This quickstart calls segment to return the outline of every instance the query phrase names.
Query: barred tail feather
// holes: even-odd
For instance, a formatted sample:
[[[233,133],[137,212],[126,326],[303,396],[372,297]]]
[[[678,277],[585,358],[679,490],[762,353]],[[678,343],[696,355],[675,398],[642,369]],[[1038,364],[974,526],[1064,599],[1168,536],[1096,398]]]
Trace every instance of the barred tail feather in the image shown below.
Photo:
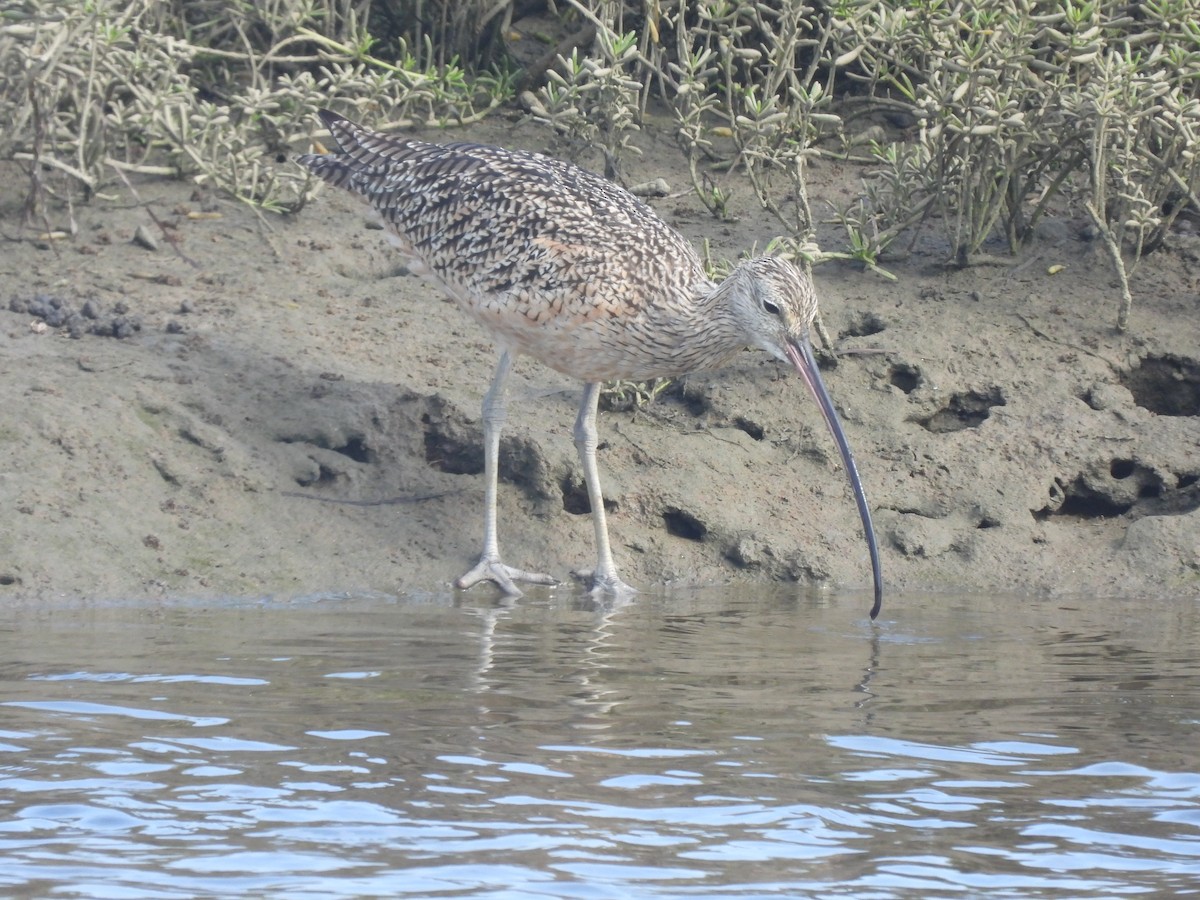
[[[331,154],[310,154],[297,155],[295,161],[308,169],[314,175],[326,182],[347,190],[354,190],[352,182],[355,175],[355,169],[343,156]]]

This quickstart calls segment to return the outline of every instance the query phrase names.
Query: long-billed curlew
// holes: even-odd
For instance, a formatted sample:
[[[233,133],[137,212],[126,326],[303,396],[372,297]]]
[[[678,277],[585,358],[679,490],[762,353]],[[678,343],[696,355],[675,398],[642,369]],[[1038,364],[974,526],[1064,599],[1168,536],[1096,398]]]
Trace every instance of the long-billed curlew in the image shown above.
[[[619,594],[634,592],[618,576],[610,545],[596,459],[596,414],[601,382],[612,379],[641,380],[721,367],[745,347],[756,347],[793,366],[807,384],[838,447],[852,487],[868,545],[874,581],[873,619],[881,607],[882,577],[872,521],[855,462],[814,358],[808,334],[818,308],[814,288],[807,274],[788,261],[768,256],[744,261],[719,285],[709,279],[695,250],[645,204],[615,184],[565,162],[537,154],[468,143],[433,144],[374,132],[326,110],[319,114],[339,148],[335,153],[301,155],[297,160],[322,179],[364,197],[379,213],[391,241],[409,258],[410,270],[435,282],[494,337],[499,349],[499,362],[483,403],[485,466],[484,547],[478,564],[455,582],[461,589],[489,579],[510,595],[521,594],[515,583],[554,584],[552,576],[510,568],[500,560],[496,525],[497,463],[500,433],[506,418],[505,386],[516,355],[523,352],[585,384],[574,431],[593,518],[597,556],[592,589]]]

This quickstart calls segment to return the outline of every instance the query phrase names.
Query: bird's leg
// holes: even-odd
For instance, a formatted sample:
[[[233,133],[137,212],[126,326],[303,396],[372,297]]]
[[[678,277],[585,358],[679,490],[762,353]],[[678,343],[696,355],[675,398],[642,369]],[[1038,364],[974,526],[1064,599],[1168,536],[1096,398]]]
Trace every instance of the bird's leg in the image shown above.
[[[506,384],[513,362],[511,354],[506,350],[501,353],[492,383],[484,398],[482,412],[484,436],[485,468],[485,491],[484,546],[479,562],[455,582],[457,587],[464,589],[486,580],[492,581],[507,595],[520,596],[522,592],[517,588],[515,582],[552,585],[558,582],[548,574],[529,572],[504,565],[500,560],[497,531],[497,500],[498,458],[500,435],[507,418],[506,401]]]
[[[597,407],[601,385],[595,381],[585,385],[579,412],[574,428],[574,438],[583,469],[593,521],[597,554],[597,567],[590,574],[593,592],[602,592],[626,596],[636,593],[635,589],[625,583],[619,578],[611,551],[596,457],[598,439],[596,427]]]

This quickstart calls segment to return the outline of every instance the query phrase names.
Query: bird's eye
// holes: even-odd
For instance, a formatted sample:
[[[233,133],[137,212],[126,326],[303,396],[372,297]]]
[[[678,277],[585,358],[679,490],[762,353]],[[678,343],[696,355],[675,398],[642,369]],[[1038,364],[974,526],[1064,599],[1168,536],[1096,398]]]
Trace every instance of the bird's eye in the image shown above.
[[[769,301],[762,301],[762,307],[765,312],[771,315],[777,316],[781,313],[779,306]]]

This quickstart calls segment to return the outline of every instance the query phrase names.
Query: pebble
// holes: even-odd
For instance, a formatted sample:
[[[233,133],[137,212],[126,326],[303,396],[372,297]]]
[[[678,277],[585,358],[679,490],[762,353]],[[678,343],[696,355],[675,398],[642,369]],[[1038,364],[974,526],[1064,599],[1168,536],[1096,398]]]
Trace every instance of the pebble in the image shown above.
[[[643,197],[666,197],[670,192],[670,187],[667,181],[660,177],[647,182],[631,185],[628,190],[636,196]]]
[[[128,338],[142,329],[142,322],[139,316],[129,314],[128,306],[123,302],[115,303],[111,317],[104,317],[100,302],[94,298],[87,299],[77,311],[72,303],[60,297],[37,292],[31,298],[12,297],[7,305],[10,311],[32,315],[36,320],[30,327],[36,333],[41,334],[50,329],[64,329],[71,338],[79,339],[88,334],[104,337]]]
[[[132,241],[135,245],[139,246],[151,251],[157,251],[158,247],[158,241],[145,225],[139,225],[135,231]]]

